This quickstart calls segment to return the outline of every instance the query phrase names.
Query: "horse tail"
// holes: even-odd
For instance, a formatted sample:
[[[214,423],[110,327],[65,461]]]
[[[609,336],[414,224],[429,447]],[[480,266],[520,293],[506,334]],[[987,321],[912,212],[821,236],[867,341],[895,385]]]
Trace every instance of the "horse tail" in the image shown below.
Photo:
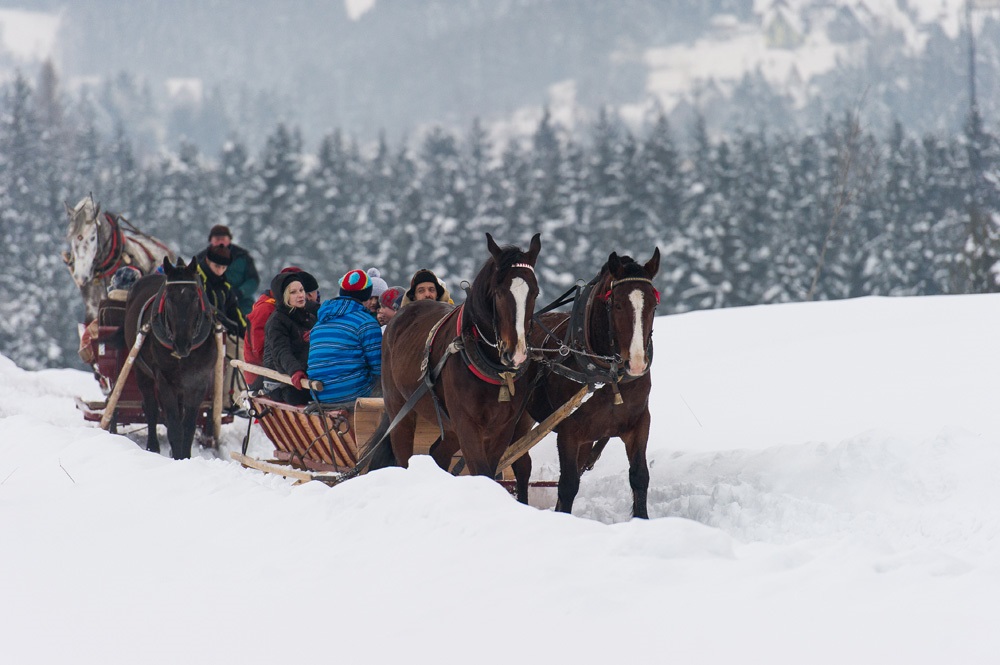
[[[378,427],[362,447],[362,453],[359,463],[359,468],[367,462],[367,471],[375,470],[392,466],[399,466],[393,452],[388,432],[390,421],[388,415],[383,411]]]
[[[584,471],[589,471],[593,469],[610,439],[610,437],[603,437],[596,442],[591,449],[589,457],[584,469]]]

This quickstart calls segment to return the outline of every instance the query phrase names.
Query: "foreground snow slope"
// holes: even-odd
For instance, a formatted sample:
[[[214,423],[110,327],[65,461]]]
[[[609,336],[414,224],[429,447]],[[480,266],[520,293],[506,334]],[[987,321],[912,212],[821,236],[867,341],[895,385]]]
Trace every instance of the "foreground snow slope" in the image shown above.
[[[409,470],[389,469],[331,488],[315,483],[297,487],[200,451],[200,458],[178,462],[142,451],[133,440],[84,426],[71,397],[96,393],[91,377],[68,369],[26,373],[0,357],[0,660],[13,663],[278,662],[343,659],[355,662],[549,662],[988,663],[1000,650],[993,622],[1000,583],[1000,429],[992,406],[1000,360],[992,345],[1000,297],[970,296],[761,307],[658,318],[652,404],[650,521],[628,521],[627,467],[617,440],[583,482],[575,516],[551,513],[552,495],[538,491],[530,508],[516,504],[494,483],[480,478],[451,478],[420,457]],[[555,476],[553,441],[547,440],[533,453],[539,477]],[[238,447],[247,423],[227,426],[222,453]],[[266,456],[268,443],[254,430],[250,450]]]

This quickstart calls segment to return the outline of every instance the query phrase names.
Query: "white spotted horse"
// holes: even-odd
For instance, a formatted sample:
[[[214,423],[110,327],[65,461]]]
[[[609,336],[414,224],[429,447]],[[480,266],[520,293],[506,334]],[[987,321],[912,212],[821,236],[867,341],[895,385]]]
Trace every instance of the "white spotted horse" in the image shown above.
[[[153,271],[166,256],[173,261],[176,257],[163,242],[139,231],[119,215],[102,211],[91,195],[81,200],[72,208],[65,204],[69,222],[67,235],[70,251],[63,253],[63,258],[85,301],[85,324],[96,318],[100,301],[105,297],[110,279],[119,268],[126,265],[136,267],[145,275]],[[122,229],[124,223],[130,229]]]

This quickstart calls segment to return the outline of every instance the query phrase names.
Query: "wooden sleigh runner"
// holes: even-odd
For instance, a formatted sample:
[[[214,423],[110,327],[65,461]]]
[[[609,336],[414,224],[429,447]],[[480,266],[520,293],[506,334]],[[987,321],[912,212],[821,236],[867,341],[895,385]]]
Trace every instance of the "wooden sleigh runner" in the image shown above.
[[[361,448],[378,427],[384,409],[382,400],[377,398],[361,398],[356,401],[353,409],[323,408],[314,404],[303,406],[290,405],[265,396],[247,395],[249,416],[256,421],[275,448],[273,460],[259,460],[242,453],[232,453],[232,457],[247,467],[296,479],[301,482],[318,480],[333,484],[357,467],[362,453]],[[415,453],[427,454],[438,436],[437,428],[426,421],[419,421],[415,435]],[[261,368],[240,363],[240,367],[258,373]]]
[[[332,485],[355,473],[365,445],[379,426],[384,410],[382,398],[359,398],[352,409],[334,408],[325,409],[315,404],[298,406],[251,394],[247,396],[250,414],[275,447],[274,459],[260,460],[246,455],[246,439],[243,453],[232,453],[232,457],[246,467],[293,478],[300,482],[318,480]],[[588,393],[586,387],[551,417],[511,444],[500,463],[497,480],[509,490],[513,489],[514,479],[510,464],[536,444],[581,403]],[[428,454],[440,435],[437,424],[418,417],[414,440],[414,454]],[[290,384],[290,378],[265,368],[234,360],[230,363],[235,367]],[[451,459],[450,472],[460,475],[468,473],[459,452]],[[556,481],[531,481],[529,487],[556,487]]]

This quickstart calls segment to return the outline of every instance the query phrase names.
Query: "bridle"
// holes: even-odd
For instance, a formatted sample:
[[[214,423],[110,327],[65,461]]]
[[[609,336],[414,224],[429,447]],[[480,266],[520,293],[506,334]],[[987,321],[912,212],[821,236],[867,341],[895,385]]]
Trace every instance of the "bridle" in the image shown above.
[[[621,403],[617,384],[631,382],[649,372],[653,353],[652,342],[652,329],[646,348],[646,355],[649,361],[645,372],[641,375],[626,375],[623,359],[619,353],[612,316],[615,300],[614,291],[620,285],[634,282],[651,284],[658,305],[659,294],[650,278],[635,276],[612,280],[604,293],[598,293],[597,288],[602,281],[603,272],[584,285],[575,285],[554,301],[534,315],[533,322],[547,333],[540,346],[529,349],[537,360],[548,366],[549,370],[578,383],[592,385],[610,383],[616,396],[615,403]],[[596,301],[604,302],[607,312],[607,334],[612,354],[608,355],[594,350],[590,318]],[[549,330],[540,320],[540,315],[570,302],[573,306],[565,334],[560,336],[553,330]],[[566,361],[571,356],[577,369],[567,366]],[[550,339],[558,345],[554,348],[544,346]]]
[[[481,380],[500,387],[499,401],[509,401],[515,390],[514,383],[524,375],[530,363],[530,358],[516,369],[494,361],[485,355],[480,348],[482,344],[495,350],[499,359],[506,350],[506,345],[499,337],[499,326],[495,301],[492,307],[492,315],[493,339],[487,336],[473,316],[468,316],[468,323],[464,322],[468,304],[473,298],[471,286],[464,282],[461,287],[467,292],[467,302],[458,308],[458,317],[456,323],[456,338],[448,348],[460,353],[467,368],[472,374]],[[511,265],[508,269],[527,269],[534,275],[535,271],[533,266],[523,261]],[[524,334],[527,339],[529,331],[525,330]]]
[[[496,313],[496,306],[493,309],[492,325],[494,334],[494,340],[492,341],[484,334],[478,324],[473,322],[473,330],[474,336],[490,347],[496,350],[499,357],[506,349],[506,345],[502,345],[499,336],[499,324]],[[535,268],[530,264],[522,262],[518,262],[511,265],[508,270],[519,269],[527,269],[535,276]],[[534,322],[534,315],[529,321],[529,325]],[[468,297],[470,292],[469,288],[465,288]],[[526,337],[530,330],[525,330]]]
[[[643,277],[633,276],[611,281],[608,291],[600,298],[605,302],[608,313],[608,334],[612,350],[614,351],[613,360],[620,367],[623,359],[616,350],[619,346],[615,333],[612,317],[614,306],[614,292],[616,287],[625,283],[642,283],[649,284],[652,288],[657,306],[660,301],[659,291],[655,287],[651,279]],[[650,330],[650,336],[645,348],[645,353],[650,360],[647,364],[646,370],[643,374],[648,373],[651,366],[652,350],[652,330]],[[586,327],[588,347],[591,347],[589,337],[589,326]]]

